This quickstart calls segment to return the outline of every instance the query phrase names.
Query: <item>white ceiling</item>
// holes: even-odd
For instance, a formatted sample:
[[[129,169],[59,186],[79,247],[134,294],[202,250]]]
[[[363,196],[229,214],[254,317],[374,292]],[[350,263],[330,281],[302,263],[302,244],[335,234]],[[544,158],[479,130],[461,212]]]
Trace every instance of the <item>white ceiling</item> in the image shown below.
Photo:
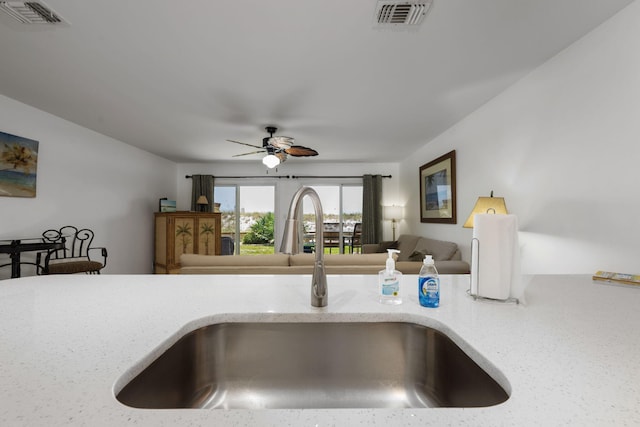
[[[384,30],[374,27],[375,0],[141,0],[129,1],[45,0],[47,5],[72,24],[67,27],[24,26],[0,15],[0,93],[9,97],[153,153],[178,162],[195,162],[260,159],[259,155],[231,158],[252,149],[224,141],[228,138],[260,145],[268,123],[280,127],[278,134],[294,137],[297,144],[315,148],[320,154],[317,158],[288,161],[399,161],[633,1],[622,0],[436,0],[423,25],[414,31]]]

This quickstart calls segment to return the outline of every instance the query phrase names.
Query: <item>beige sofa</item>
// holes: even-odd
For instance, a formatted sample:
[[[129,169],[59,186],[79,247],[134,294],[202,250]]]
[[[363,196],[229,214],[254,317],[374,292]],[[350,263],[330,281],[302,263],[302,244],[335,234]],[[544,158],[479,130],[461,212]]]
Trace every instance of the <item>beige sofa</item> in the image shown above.
[[[180,274],[312,274],[316,254],[303,254],[289,255],[277,253],[279,254],[253,255],[209,256],[205,255],[185,254],[181,255],[180,260],[181,265]],[[386,253],[358,254],[328,254],[324,256],[325,269],[327,274],[376,274],[385,267],[386,260],[388,256]]]
[[[362,249],[364,254],[385,253],[386,249],[393,248],[400,250],[395,267],[405,274],[418,274],[422,265],[422,261],[426,254],[431,254],[434,260],[436,268],[440,274],[467,274],[471,271],[469,264],[461,259],[461,253],[456,243],[432,239],[420,236],[404,234],[399,237],[397,241],[391,242],[384,242],[377,244],[365,244]]]
[[[397,241],[363,245],[363,254],[325,254],[324,259],[327,274],[376,274],[385,267],[387,256],[386,248],[395,248],[401,251],[396,258],[396,269],[406,274],[418,274],[425,254],[432,254],[437,269],[440,274],[468,274],[470,270],[469,264],[462,260],[457,244],[413,235],[401,235]],[[190,254],[183,254],[180,258],[181,267],[180,274],[312,274],[316,254],[302,254],[290,255],[278,253],[265,255],[247,255],[213,256]]]

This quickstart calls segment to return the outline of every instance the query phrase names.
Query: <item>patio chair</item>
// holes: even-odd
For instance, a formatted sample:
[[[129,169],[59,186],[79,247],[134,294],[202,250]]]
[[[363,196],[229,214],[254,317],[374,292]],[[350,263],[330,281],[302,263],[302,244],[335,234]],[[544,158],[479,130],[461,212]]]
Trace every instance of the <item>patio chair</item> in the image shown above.
[[[221,241],[221,255],[233,255],[234,253],[234,247],[235,247],[233,238],[228,236],[222,236]]]
[[[330,254],[333,248],[340,248],[339,232],[339,228],[340,224],[336,223],[324,223],[323,236],[323,244],[324,248],[329,250]]]
[[[350,249],[352,254],[357,247],[359,252],[362,252],[362,224],[357,222],[354,226],[353,233],[351,237],[351,244]]]

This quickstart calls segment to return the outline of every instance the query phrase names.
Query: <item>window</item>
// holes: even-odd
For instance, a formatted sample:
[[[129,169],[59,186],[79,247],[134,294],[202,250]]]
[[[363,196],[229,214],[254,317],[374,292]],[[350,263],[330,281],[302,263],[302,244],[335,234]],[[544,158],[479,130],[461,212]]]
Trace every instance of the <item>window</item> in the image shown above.
[[[362,217],[362,185],[314,185],[310,186],[319,194],[323,209],[323,215],[324,249],[325,253],[351,253],[360,251],[360,237]],[[305,241],[305,251],[310,252],[314,250],[315,242],[315,217],[313,205],[310,199],[304,198],[303,203]]]
[[[224,239],[233,243],[232,253],[244,255],[255,254],[274,254],[274,214],[275,186],[216,185],[214,191],[214,201],[220,204],[222,226],[223,250],[230,245],[224,243]]]

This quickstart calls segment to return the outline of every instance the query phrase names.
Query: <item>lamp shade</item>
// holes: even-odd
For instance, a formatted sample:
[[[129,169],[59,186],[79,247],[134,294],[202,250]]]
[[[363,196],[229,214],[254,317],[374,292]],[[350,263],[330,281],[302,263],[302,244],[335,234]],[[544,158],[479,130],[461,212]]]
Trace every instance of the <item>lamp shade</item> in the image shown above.
[[[196,204],[201,205],[206,205],[208,204],[208,200],[206,196],[204,195],[202,195],[197,199]]]
[[[384,219],[387,220],[398,220],[402,218],[403,214],[403,209],[401,206],[397,206],[393,205],[394,206],[385,206],[383,207],[383,211]]]
[[[262,163],[269,168],[273,168],[280,164],[280,160],[277,156],[272,154],[268,154],[263,158]]]
[[[485,213],[502,214],[508,214],[504,198],[500,197],[493,197],[493,191],[490,197],[479,197],[471,213],[462,227],[467,228],[473,228],[474,224],[474,218],[475,214]]]

